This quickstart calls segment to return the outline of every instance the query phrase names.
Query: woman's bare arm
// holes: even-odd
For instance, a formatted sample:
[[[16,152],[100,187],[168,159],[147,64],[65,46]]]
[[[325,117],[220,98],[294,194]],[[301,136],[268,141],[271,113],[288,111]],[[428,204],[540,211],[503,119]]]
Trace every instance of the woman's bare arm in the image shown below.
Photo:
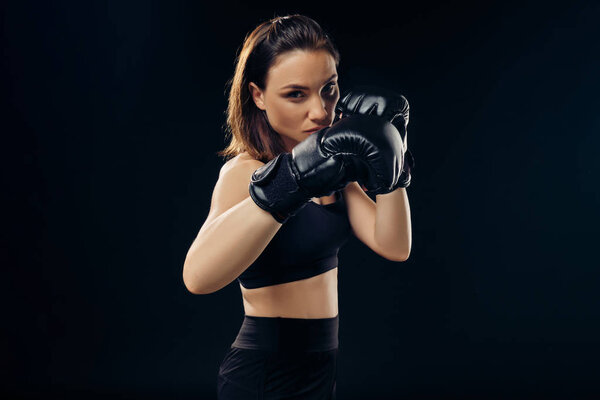
[[[222,169],[213,193],[209,215],[188,251],[184,264],[183,279],[187,289],[194,294],[208,294],[219,290],[234,280],[258,258],[282,225],[268,212],[258,207],[249,195],[249,185],[252,173],[265,163],[255,160],[238,160],[231,165],[225,165]]]

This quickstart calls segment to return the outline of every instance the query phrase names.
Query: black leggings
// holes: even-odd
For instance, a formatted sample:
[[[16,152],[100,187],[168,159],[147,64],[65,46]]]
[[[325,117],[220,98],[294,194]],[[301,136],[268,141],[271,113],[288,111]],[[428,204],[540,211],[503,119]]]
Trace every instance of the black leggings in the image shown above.
[[[335,400],[337,364],[339,316],[329,318],[309,319],[260,317],[245,315],[244,320],[236,339],[220,364],[217,385],[218,399],[320,399]]]

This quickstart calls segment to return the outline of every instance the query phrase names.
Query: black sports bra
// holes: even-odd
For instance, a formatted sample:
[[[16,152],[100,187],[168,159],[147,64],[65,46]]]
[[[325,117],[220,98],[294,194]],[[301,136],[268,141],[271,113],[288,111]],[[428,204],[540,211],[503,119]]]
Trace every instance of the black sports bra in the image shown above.
[[[256,288],[305,279],[325,272],[336,267],[338,263],[338,251],[349,238],[352,233],[344,197],[342,191],[336,191],[336,202],[325,205],[319,205],[311,200],[295,215],[289,218],[282,226],[261,254],[237,279],[245,289]]]

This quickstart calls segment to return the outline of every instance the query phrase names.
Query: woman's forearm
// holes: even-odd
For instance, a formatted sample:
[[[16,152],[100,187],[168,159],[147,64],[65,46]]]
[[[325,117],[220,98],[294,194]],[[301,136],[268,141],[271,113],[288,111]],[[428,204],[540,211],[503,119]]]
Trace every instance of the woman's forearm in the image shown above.
[[[207,226],[203,226],[190,248],[186,257],[183,274],[186,287],[193,293],[200,294],[206,294],[214,292],[227,285],[234,280],[257,259],[278,231],[282,224],[275,220],[271,214],[257,206],[251,197],[247,198],[217,217]]]
[[[405,254],[407,259],[409,257],[412,244],[410,208],[407,192],[405,188],[398,188],[392,192],[382,195],[376,195],[376,210],[375,239],[382,247],[392,249],[397,249],[398,254]]]

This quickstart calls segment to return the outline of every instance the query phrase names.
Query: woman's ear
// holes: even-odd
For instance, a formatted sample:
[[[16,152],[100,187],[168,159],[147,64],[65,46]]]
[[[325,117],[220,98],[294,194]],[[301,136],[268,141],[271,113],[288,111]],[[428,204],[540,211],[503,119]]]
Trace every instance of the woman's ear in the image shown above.
[[[259,109],[264,111],[266,108],[264,104],[264,96],[263,92],[254,82],[250,82],[249,85],[249,90],[255,104]]]

